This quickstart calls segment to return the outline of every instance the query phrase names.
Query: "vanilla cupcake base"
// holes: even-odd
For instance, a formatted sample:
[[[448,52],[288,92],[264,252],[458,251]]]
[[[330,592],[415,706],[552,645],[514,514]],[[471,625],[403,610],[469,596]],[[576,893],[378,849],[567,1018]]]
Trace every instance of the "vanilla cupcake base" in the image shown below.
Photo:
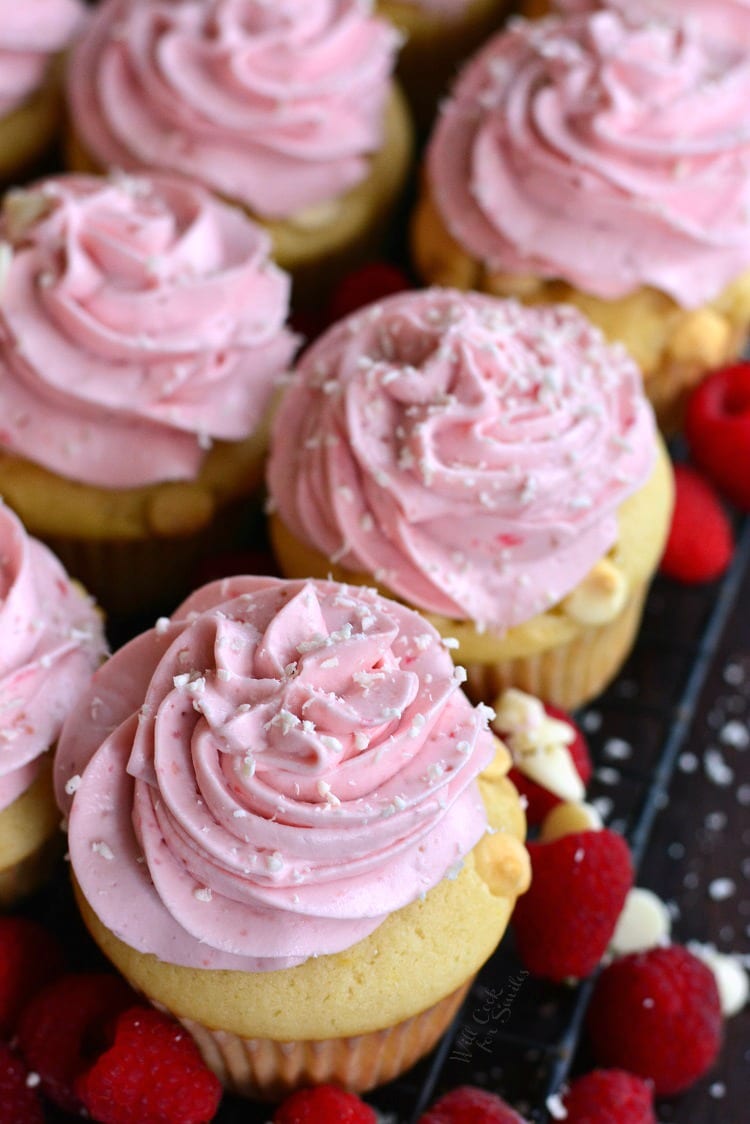
[[[53,793],[51,754],[48,754],[41,766],[40,771],[30,787],[0,812],[0,907],[7,908],[35,891],[46,882],[62,852],[64,838],[60,831],[60,816]]]
[[[125,489],[106,489],[69,480],[11,454],[0,453],[0,492],[8,506],[16,511],[29,533],[42,540],[56,553],[67,569],[111,614],[129,614],[176,605],[194,580],[196,566],[209,554],[231,547],[235,531],[260,493],[271,408],[254,433],[242,443],[215,442],[195,480],[166,482]]]
[[[467,672],[466,692],[475,700],[491,703],[504,688],[515,686],[565,709],[573,709],[596,697],[615,676],[629,653],[637,633],[650,581],[659,563],[670,527],[673,501],[673,479],[669,455],[659,441],[656,464],[648,482],[618,509],[618,541],[606,557],[597,563],[579,585],[557,605],[502,634],[478,630],[473,622],[456,620],[420,610],[439,632],[457,642],[452,655]],[[273,550],[284,577],[333,577],[336,581],[375,585],[372,575],[350,572],[329,561],[324,555],[296,539],[275,514],[269,523]],[[384,587],[380,590],[390,596],[399,596]]]
[[[380,148],[372,157],[367,177],[343,196],[308,208],[283,221],[266,220],[245,208],[250,217],[268,231],[273,243],[272,257],[277,264],[293,275],[295,302],[314,306],[323,302],[334,285],[350,270],[381,251],[397,203],[408,178],[413,152],[413,132],[408,107],[401,91],[394,85],[386,108],[383,140]],[[67,166],[72,171],[99,173],[103,170],[87,151],[71,125],[66,138]],[[240,205],[237,200],[229,199],[230,204]]]
[[[429,192],[425,190],[414,214],[412,226],[412,248],[417,271],[427,283],[484,292],[500,297],[512,297],[526,304],[565,303],[575,305],[613,342],[623,343],[643,371],[645,391],[654,408],[662,432],[671,433],[681,428],[686,402],[691,390],[712,370],[738,359],[743,350],[750,330],[750,272],[743,274],[707,305],[685,310],[667,295],[647,286],[614,301],[594,297],[560,280],[546,280],[533,276],[492,272],[468,254],[450,235]]]
[[[83,919],[97,945],[131,984],[157,1006],[175,1016],[194,1037],[206,1060],[228,1089],[273,1100],[306,1083],[331,1081],[362,1092],[397,1076],[431,1049],[450,1023],[480,967],[494,951],[507,926],[517,896],[527,888],[530,875],[528,855],[524,847],[525,821],[516,790],[506,777],[511,757],[499,741],[497,755],[478,780],[491,831],[480,840],[455,876],[447,876],[421,899],[391,914],[371,935],[339,953],[310,958],[297,967],[268,972],[248,972],[187,968],[161,961],[122,942],[101,922],[75,882],[74,888]]]

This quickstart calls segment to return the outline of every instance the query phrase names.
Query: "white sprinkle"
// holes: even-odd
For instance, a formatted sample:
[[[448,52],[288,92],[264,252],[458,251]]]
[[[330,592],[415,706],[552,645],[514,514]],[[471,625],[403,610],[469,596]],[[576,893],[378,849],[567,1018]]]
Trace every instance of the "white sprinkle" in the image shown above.
[[[712,881],[708,887],[708,894],[711,899],[716,902],[727,900],[735,894],[736,890],[736,886],[733,880],[729,878],[719,878]]]
[[[92,842],[91,847],[92,852],[98,854],[107,861],[112,861],[114,858],[114,853],[106,842],[100,841]]]
[[[155,630],[157,634],[161,635],[167,632],[171,623],[169,617],[161,616],[155,621]]]
[[[256,762],[254,756],[249,753],[244,757],[243,762],[242,771],[245,776],[251,777],[255,774],[256,768]]]
[[[699,763],[697,756],[692,753],[686,752],[681,755],[678,761],[678,766],[682,772],[690,774],[697,770]]]
[[[36,1072],[32,1071],[27,1074],[26,1079],[26,1086],[30,1088],[34,1088],[40,1085],[41,1079],[40,1075]]]
[[[369,740],[366,734],[358,730],[354,737],[354,741],[355,749],[359,751],[365,750],[369,744]]]
[[[739,664],[728,664],[724,671],[723,676],[726,683],[733,686],[737,686],[744,682],[745,675],[744,668]]]
[[[712,1098],[717,1099],[721,1099],[725,1097],[727,1089],[725,1084],[721,1082],[714,1082],[709,1088],[709,1093]]]
[[[466,682],[468,677],[466,669],[462,665],[457,665],[454,670],[454,678],[457,683],[462,684]]]
[[[265,857],[265,864],[269,872],[275,873],[281,870],[285,864],[280,853],[277,851]]]
[[[249,814],[245,809],[238,808],[234,810],[232,814],[234,818],[240,819],[241,818],[247,818]]]
[[[632,755],[632,747],[628,742],[620,738],[613,737],[608,739],[604,744],[603,749],[604,755],[614,760],[626,760]]]
[[[720,739],[724,744],[736,749],[746,749],[750,743],[750,732],[745,724],[737,720],[733,720],[726,723],[720,733]]]
[[[457,638],[453,637],[443,637],[443,643],[444,647],[448,649],[458,649],[460,646],[460,642]]]
[[[707,750],[704,755],[704,769],[707,776],[710,781],[720,787],[727,787],[732,784],[734,777],[734,771],[728,766],[719,750],[711,748]]]
[[[184,674],[180,674],[173,677],[173,684],[175,688],[180,689],[185,686],[190,682],[190,674],[185,672]]]
[[[409,731],[409,737],[414,738],[418,737],[426,722],[426,717],[422,714],[417,714],[413,719]]]
[[[337,752],[342,749],[342,744],[340,740],[330,735],[323,735],[319,738],[324,747],[332,752]]]
[[[331,787],[329,783],[322,780],[319,780],[316,787],[319,794],[329,805],[338,806],[341,804],[341,800],[331,791]]]
[[[203,902],[210,902],[212,899],[212,890],[207,887],[202,887],[194,890],[193,895],[196,900]]]
[[[616,785],[620,782],[621,776],[620,772],[614,768],[604,766],[596,770],[596,776],[603,784],[612,785],[612,786]]]
[[[462,740],[457,743],[456,748],[457,752],[462,755],[466,755],[470,753],[471,749],[471,745],[467,740]]]
[[[78,773],[69,778],[65,785],[65,793],[72,796],[78,789],[81,783],[81,777]]]
[[[414,643],[418,650],[423,651],[427,649],[431,645],[433,638],[428,634],[421,634],[415,638]]]

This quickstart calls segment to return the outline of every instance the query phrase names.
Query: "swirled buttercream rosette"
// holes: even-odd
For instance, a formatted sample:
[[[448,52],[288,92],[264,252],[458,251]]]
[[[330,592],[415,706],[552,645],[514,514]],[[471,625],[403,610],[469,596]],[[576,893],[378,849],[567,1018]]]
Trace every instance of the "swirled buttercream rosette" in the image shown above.
[[[482,296],[432,290],[395,296],[336,326],[304,355],[277,415],[267,479],[278,518],[297,539],[351,572],[372,574],[382,585],[419,608],[454,619],[471,621],[500,634],[557,603],[576,585],[617,540],[616,508],[645,482],[653,466],[655,447],[653,422],[636,366],[572,308],[532,309]]]
[[[76,129],[83,146],[100,167],[155,167],[189,174],[265,219],[284,218],[341,196],[367,176],[370,158],[382,144],[385,109],[398,38],[387,22],[375,19],[358,0],[184,0],[178,3],[148,0],[109,0],[100,7],[78,47],[69,74],[69,98]]]
[[[368,590],[318,582],[286,582],[264,578],[238,578],[208,586],[191,597],[173,616],[120,650],[96,675],[88,698],[66,725],[57,762],[58,799],[69,811],[69,844],[73,871],[85,897],[104,925],[129,946],[181,966],[261,971],[291,967],[311,957],[338,952],[365,938],[389,915],[425,894],[465,857],[485,832],[487,821],[474,779],[496,752],[483,711],[472,707],[459,688],[451,658],[436,632],[415,613]]]
[[[0,662],[0,811],[8,806],[27,788],[38,772],[43,755],[55,745],[64,719],[89,684],[91,676],[105,653],[102,623],[96,609],[83,591],[69,580],[58,560],[39,542],[27,535],[17,517],[0,503],[0,633],[3,639]]]
[[[217,201],[195,184],[174,178],[68,177],[52,179],[7,195],[0,230],[3,247],[3,302],[0,314],[0,400],[3,418],[0,446],[69,479],[109,489],[196,477],[213,440],[239,442],[254,432],[267,409],[277,378],[293,355],[294,339],[285,328],[289,279],[268,261],[268,237],[238,210]]]
[[[16,516],[0,503],[0,752],[0,902],[6,907],[42,883],[58,850],[56,843],[59,821],[52,793],[50,759],[64,720],[86,690],[106,648],[100,616],[83,590],[71,582],[60,563],[42,544],[27,534]]]
[[[655,287],[688,309],[713,299],[750,266],[750,128],[745,110],[750,92],[750,59],[735,43],[718,43],[691,31],[687,24],[632,21],[611,10],[538,23],[519,22],[493,40],[465,70],[446,106],[429,145],[427,163],[431,196],[451,236],[492,271],[564,280],[601,299],[619,298],[645,285]]]
[[[638,20],[660,19],[677,23],[687,21],[704,35],[736,44],[750,44],[750,3],[746,0],[553,0],[547,7],[565,14],[585,12],[604,9],[613,9]]]

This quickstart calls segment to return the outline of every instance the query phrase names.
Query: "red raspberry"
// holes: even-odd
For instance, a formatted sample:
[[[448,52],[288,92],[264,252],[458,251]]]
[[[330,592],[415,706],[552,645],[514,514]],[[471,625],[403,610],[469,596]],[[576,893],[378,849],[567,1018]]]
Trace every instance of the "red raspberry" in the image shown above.
[[[653,1103],[653,1090],[650,1084],[631,1074],[620,1070],[611,1069],[594,1071],[572,1082],[569,1090],[562,1100],[567,1113],[565,1124],[657,1124]]]
[[[331,1085],[321,1085],[316,1087],[299,1090],[286,1099],[276,1110],[273,1117],[273,1124],[376,1124],[376,1113],[357,1096]]]
[[[382,299],[389,295],[409,289],[411,285],[405,274],[398,268],[386,262],[379,261],[369,263],[349,273],[337,286],[330,300],[325,318],[328,325],[333,324],[367,305]]]
[[[686,410],[685,431],[692,457],[721,491],[742,510],[750,512],[750,363],[740,363],[715,372],[703,381],[691,394]]]
[[[64,971],[64,958],[61,946],[51,933],[36,922],[20,917],[0,917],[0,1037],[9,1037],[15,1029],[22,1007],[44,986]]]
[[[722,1032],[722,1018],[718,992],[714,976],[710,969],[684,947],[673,945],[619,958],[603,971],[597,982],[588,1014],[588,1026],[595,1059],[601,1065],[622,1068],[652,1082],[657,1096],[675,1094],[687,1088],[711,1067],[719,1051]]]
[[[532,868],[531,888],[516,904],[513,920],[519,953],[529,972],[560,982],[570,977],[581,978],[590,974],[597,966],[607,948],[633,880],[632,862],[627,844],[620,835],[607,829],[570,834],[548,843],[532,843],[528,845]]]
[[[462,1086],[450,1092],[438,1100],[420,1119],[418,1124],[524,1124],[524,1120],[497,1095],[471,1086]]]
[[[509,772],[509,776],[519,793],[527,798],[526,816],[528,824],[532,826],[540,824],[551,809],[561,802],[560,798],[523,774],[514,766]],[[572,743],[568,746],[576,769],[585,787],[592,776],[592,764],[587,743],[581,730],[573,721],[567,712],[549,703],[544,703],[544,709],[550,717],[566,722],[573,729],[575,737]],[[504,735],[498,729],[499,737]]]
[[[90,1116],[102,1124],[206,1124],[216,1114],[222,1094],[221,1083],[204,1063],[196,1045],[188,1033],[171,1018],[151,1008],[139,1006],[131,1008],[120,1015],[116,1023],[114,1043],[76,1083],[76,1090]]]
[[[82,1104],[74,1091],[75,1080],[105,1046],[107,1023],[135,1001],[134,993],[122,979],[113,975],[93,974],[63,976],[40,991],[23,1011],[19,1028],[19,1046],[29,1068],[40,1074],[42,1091],[55,1103],[66,1110],[77,1114]]]
[[[34,1090],[27,1085],[27,1071],[21,1059],[4,1043],[0,1043],[0,1120],[5,1124],[44,1124],[44,1113],[41,1103]]]
[[[685,583],[697,583],[716,579],[725,571],[731,560],[734,549],[733,533],[729,521],[713,488],[698,472],[688,466],[675,465],[675,504],[670,531],[660,567],[662,573]]]

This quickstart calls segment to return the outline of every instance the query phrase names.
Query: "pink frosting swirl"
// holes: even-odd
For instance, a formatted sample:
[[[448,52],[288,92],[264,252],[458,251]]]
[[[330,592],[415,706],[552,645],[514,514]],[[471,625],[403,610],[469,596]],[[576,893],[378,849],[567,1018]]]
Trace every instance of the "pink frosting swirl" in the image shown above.
[[[86,897],[103,922],[129,945],[174,963],[200,967],[271,970],[344,949],[369,934],[389,915],[435,885],[473,847],[487,827],[475,778],[494,756],[484,708],[473,708],[459,688],[450,656],[436,632],[415,613],[370,591],[326,582],[290,582],[241,576],[203,587],[175,613],[116,653],[94,678],[89,695],[66,725],[56,760],[56,783],[61,806],[68,809],[75,788],[69,825],[70,860]]]
[[[212,439],[242,440],[255,430],[271,398],[276,378],[292,359],[296,341],[283,326],[288,307],[289,279],[268,260],[269,237],[239,210],[216,200],[197,185],[171,178],[137,179],[68,176],[50,180],[9,198],[0,232],[13,252],[5,272],[0,322],[0,446],[71,479],[106,487],[125,487],[196,476]]]
[[[334,327],[303,356],[295,381],[287,389],[275,421],[268,475],[271,497],[284,524],[299,538],[350,570],[374,574],[376,580],[420,608],[502,631],[539,613],[570,591],[616,540],[616,508],[647,479],[655,453],[653,420],[635,364],[574,309],[561,306],[530,308],[481,296],[436,289],[395,296]]]
[[[23,2],[4,4],[0,26],[0,114],[7,114],[22,104],[43,82],[51,58],[68,46],[82,22],[85,9],[79,0],[23,0]]]
[[[492,269],[560,278],[604,299],[620,297],[643,285],[653,285],[689,308],[711,299],[750,265],[750,57],[733,46],[709,42],[682,27],[654,22],[631,25],[615,12],[516,24],[489,44],[466,69],[437,126],[427,153],[432,196],[454,238]]]
[[[750,0],[554,0],[552,7],[564,13],[593,11],[603,9],[614,9],[632,18],[645,19],[657,18],[677,22],[689,21],[703,33],[715,38],[750,47]]]
[[[70,71],[69,96],[75,125],[86,148],[100,164],[126,168],[159,167],[189,174],[265,218],[282,218],[345,193],[366,176],[370,156],[381,146],[385,105],[399,36],[387,22],[373,18],[358,0],[118,0],[106,0],[78,46]]]
[[[101,619],[89,598],[80,588],[71,583],[59,561],[47,548],[27,534],[17,517],[0,502],[0,736],[0,810],[8,806],[28,788],[37,775],[44,754],[54,746],[64,720],[90,682],[92,674],[106,652]]]

